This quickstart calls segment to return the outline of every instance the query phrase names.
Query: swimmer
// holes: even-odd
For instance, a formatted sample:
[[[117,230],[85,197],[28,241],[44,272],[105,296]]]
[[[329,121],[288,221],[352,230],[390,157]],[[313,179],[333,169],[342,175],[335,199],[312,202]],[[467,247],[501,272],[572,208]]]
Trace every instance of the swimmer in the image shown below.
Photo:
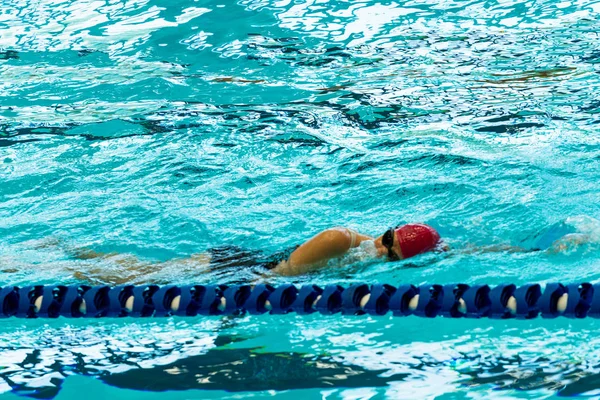
[[[134,255],[113,253],[100,253],[87,249],[74,249],[67,250],[73,257],[82,260],[98,259],[111,262],[119,269],[112,275],[104,265],[96,270],[85,273],[78,271],[74,272],[75,278],[90,280],[90,275],[96,275],[101,283],[122,284],[145,280],[147,274],[175,267],[181,272],[182,268],[200,272],[227,270],[238,268],[254,268],[257,273],[270,271],[274,274],[285,276],[295,276],[318,270],[330,265],[335,261],[341,266],[355,262],[371,260],[394,261],[406,259],[430,251],[447,249],[441,240],[437,231],[429,225],[417,223],[390,228],[378,238],[359,233],[352,229],[341,227],[337,227],[325,230],[317,234],[302,244],[268,256],[261,251],[243,249],[237,246],[226,246],[214,248],[202,253],[192,255],[187,258],[155,263],[145,263],[137,259]]]
[[[437,249],[442,249],[440,236],[436,230],[427,224],[408,224],[394,228],[390,228],[382,235],[376,238],[365,235],[348,228],[335,228],[326,230],[316,235],[295,249],[288,258],[281,260],[272,270],[281,275],[300,275],[324,267],[330,260],[344,257],[357,249],[368,257],[391,261],[406,259],[417,255]]]
[[[430,251],[447,251],[448,247],[434,228],[426,224],[414,223],[391,228],[377,238],[366,235],[349,228],[337,227],[322,231],[302,244],[271,255],[259,250],[251,250],[232,245],[220,246],[188,257],[161,262],[142,261],[132,254],[110,253],[99,253],[92,250],[67,248],[67,252],[75,259],[96,261],[88,268],[78,264],[72,274],[78,279],[102,284],[147,283],[151,281],[158,283],[155,274],[175,273],[179,276],[188,274],[194,276],[203,272],[220,273],[226,271],[236,271],[234,278],[243,281],[253,281],[256,277],[270,273],[282,276],[297,276],[328,267],[335,268],[366,261],[393,261],[407,259]],[[589,218],[573,217],[550,226],[533,236],[525,239],[517,246],[509,244],[497,244],[485,246],[473,246],[465,245],[455,250],[463,254],[499,252],[506,253],[521,253],[570,254],[588,244],[599,243],[600,221]]]

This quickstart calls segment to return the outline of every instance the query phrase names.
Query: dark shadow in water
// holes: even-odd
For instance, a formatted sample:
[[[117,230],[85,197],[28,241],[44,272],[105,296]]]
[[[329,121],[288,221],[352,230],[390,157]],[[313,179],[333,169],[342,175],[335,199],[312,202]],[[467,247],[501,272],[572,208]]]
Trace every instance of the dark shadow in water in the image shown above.
[[[479,132],[500,133],[516,133],[524,129],[533,128],[538,128],[545,127],[545,125],[540,123],[520,123],[522,124],[504,125],[500,125],[481,127],[475,130]]]
[[[59,394],[63,380],[70,375],[95,376],[107,384],[118,388],[157,392],[167,391],[204,390],[218,390],[236,392],[342,387],[349,388],[386,386],[390,381],[404,379],[407,374],[393,376],[384,378],[379,376],[383,371],[370,371],[358,366],[340,362],[325,356],[309,356],[296,352],[264,353],[257,349],[226,349],[218,348],[209,350],[204,354],[185,358],[166,365],[161,365],[150,368],[140,368],[137,363],[129,361],[140,357],[138,353],[106,351],[104,359],[89,363],[82,354],[69,352],[72,359],[68,366],[56,361],[49,366],[40,349],[33,351],[20,363],[4,372],[0,369],[0,378],[11,386],[15,394],[41,399],[50,399]],[[223,335],[215,339],[215,345],[224,346],[244,339]],[[103,371],[109,365],[134,367],[126,372],[113,374]],[[27,385],[29,381],[36,381],[35,387]]]
[[[18,52],[13,50],[6,50],[8,51],[0,52],[0,60],[18,59],[20,58]]]
[[[324,356],[308,357],[298,353],[262,353],[252,349],[229,349],[225,350],[210,350],[207,354],[192,357],[169,364],[148,369],[135,369],[122,373],[100,377],[105,383],[120,388],[149,391],[188,390],[194,389],[236,392],[342,387],[352,388],[363,387],[377,387],[386,386],[388,382],[405,378],[407,374],[384,378],[379,376],[383,371],[370,371],[358,366],[343,364]]]
[[[36,139],[16,140],[8,140],[0,139],[0,147],[8,147],[19,144],[23,143],[34,142],[40,141],[42,139]]]
[[[6,125],[0,127],[0,136],[9,138],[14,137],[26,135],[33,135],[40,136],[47,135],[62,136],[66,136],[66,131],[75,125],[71,124],[66,126],[41,127],[27,128],[12,128]]]

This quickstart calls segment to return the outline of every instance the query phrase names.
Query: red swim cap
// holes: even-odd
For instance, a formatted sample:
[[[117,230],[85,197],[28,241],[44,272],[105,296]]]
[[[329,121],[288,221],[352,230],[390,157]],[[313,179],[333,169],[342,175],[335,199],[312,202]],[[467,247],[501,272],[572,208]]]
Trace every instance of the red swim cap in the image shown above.
[[[434,249],[440,240],[440,236],[436,230],[429,226],[424,224],[407,224],[395,229],[395,234],[402,252],[403,258],[409,258],[414,256]]]

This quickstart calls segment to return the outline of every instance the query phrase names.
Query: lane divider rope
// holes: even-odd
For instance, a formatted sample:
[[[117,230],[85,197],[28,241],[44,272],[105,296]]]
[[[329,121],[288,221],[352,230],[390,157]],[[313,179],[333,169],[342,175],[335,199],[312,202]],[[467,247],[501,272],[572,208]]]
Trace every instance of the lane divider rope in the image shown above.
[[[530,319],[535,317],[552,318],[560,316],[571,318],[600,317],[600,284],[578,283],[566,285],[559,283],[521,285],[503,284],[493,287],[486,285],[446,284],[402,285],[375,284],[371,285],[358,283],[345,288],[339,285],[305,285],[299,288],[292,284],[283,284],[275,287],[268,284],[250,285],[168,285],[164,286],[150,285],[95,286],[79,285],[34,285],[22,287],[10,286],[0,288],[0,318],[16,317],[20,318],[143,317],[188,316],[206,315],[283,314],[294,312],[301,315],[316,313],[324,315],[336,314],[381,316],[390,312],[395,316],[406,316],[458,318]]]

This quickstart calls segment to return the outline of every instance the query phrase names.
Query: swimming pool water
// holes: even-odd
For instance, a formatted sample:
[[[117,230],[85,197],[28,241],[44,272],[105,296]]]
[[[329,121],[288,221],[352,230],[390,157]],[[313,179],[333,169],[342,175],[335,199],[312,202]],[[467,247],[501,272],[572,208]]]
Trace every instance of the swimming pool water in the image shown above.
[[[429,254],[398,263],[360,263],[293,278],[269,278],[272,283],[469,283],[598,281],[600,261],[600,183],[600,1],[408,1],[240,0],[236,2],[140,0],[5,1],[0,4],[0,284],[114,282],[125,275],[118,258],[76,260],[73,248],[128,254],[149,262],[181,258],[224,244],[272,252],[300,243],[322,229],[341,224],[375,236],[391,225],[418,220],[435,226],[454,249],[445,254]],[[120,397],[135,398],[419,398],[549,398],[561,396],[597,396],[600,385],[600,343],[595,320],[472,321],[310,316],[278,316],[149,320],[3,320],[0,325],[0,398],[12,399],[19,395],[60,399]],[[201,272],[197,265],[142,272],[133,281],[220,283],[258,279],[249,272]],[[476,247],[509,245],[532,248],[569,232],[586,233],[590,243],[551,255],[544,252],[475,252]]]

